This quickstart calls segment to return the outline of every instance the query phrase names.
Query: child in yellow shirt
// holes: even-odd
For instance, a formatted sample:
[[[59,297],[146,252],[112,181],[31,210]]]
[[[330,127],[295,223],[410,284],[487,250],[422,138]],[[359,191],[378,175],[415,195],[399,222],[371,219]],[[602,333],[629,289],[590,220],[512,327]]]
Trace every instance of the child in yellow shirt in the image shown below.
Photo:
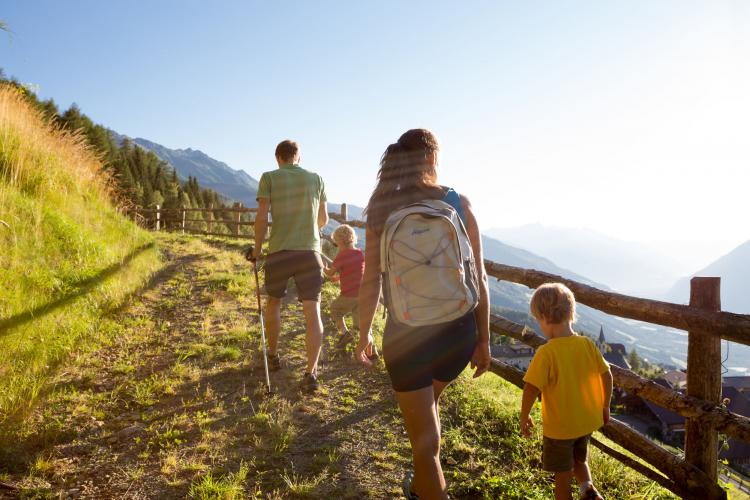
[[[531,299],[530,309],[549,341],[538,349],[524,377],[524,387],[520,417],[521,435],[530,436],[533,423],[529,415],[537,396],[542,393],[543,439],[543,467],[546,471],[555,473],[555,498],[569,500],[571,475],[578,481],[581,499],[602,499],[593,485],[587,459],[588,444],[592,432],[606,424],[610,418],[609,408],[612,389],[612,377],[609,366],[592,340],[573,331],[572,326],[575,316],[575,299],[573,294],[565,285],[558,283],[549,283],[541,286],[536,290]]]

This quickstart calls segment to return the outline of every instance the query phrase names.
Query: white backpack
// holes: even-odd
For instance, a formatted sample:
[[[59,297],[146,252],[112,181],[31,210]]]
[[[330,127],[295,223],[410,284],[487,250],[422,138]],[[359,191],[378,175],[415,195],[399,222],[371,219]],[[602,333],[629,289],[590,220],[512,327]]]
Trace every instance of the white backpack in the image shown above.
[[[426,200],[403,207],[393,212],[386,220],[381,238],[381,268],[385,298],[392,319],[409,326],[415,327],[439,324],[460,318],[475,308],[479,298],[476,267],[468,234],[456,210],[448,203],[438,200]]]

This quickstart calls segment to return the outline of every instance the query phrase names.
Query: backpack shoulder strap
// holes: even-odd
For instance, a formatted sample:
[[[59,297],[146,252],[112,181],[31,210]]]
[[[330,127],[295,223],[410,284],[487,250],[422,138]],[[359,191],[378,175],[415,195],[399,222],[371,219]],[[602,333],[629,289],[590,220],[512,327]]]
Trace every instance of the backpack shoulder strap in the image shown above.
[[[455,209],[465,226],[467,225],[466,219],[461,203],[460,196],[453,188],[449,188],[445,195],[443,201],[450,205]]]

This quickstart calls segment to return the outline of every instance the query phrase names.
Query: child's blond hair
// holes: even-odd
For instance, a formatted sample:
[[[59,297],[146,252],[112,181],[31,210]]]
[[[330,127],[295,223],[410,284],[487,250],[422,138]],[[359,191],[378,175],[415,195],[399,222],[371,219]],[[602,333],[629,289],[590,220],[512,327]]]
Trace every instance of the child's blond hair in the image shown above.
[[[347,224],[343,224],[336,228],[332,235],[335,242],[347,243],[353,245],[357,244],[357,236],[353,228]]]
[[[576,301],[573,292],[562,283],[546,283],[537,288],[531,298],[530,305],[530,309],[531,313],[537,320],[542,319],[548,323],[557,324],[575,320]]]

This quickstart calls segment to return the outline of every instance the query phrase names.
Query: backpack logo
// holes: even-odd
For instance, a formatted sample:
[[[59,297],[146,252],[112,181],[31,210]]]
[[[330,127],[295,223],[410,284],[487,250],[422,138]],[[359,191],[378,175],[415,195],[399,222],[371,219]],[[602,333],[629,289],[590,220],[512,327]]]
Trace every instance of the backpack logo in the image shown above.
[[[426,233],[430,231],[430,228],[424,228],[418,229],[420,228],[416,228],[412,230],[411,235],[413,236]]]

